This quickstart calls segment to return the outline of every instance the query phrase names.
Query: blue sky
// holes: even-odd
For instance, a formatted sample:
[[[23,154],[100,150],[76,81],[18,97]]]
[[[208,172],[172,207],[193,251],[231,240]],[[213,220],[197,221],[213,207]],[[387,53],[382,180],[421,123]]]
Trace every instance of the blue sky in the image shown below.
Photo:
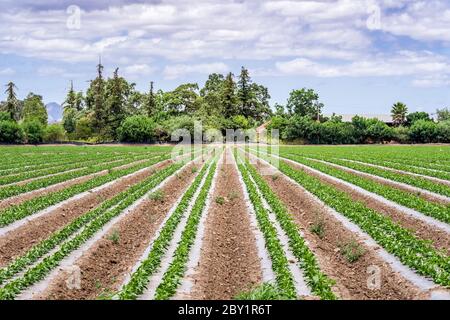
[[[77,90],[84,90],[95,75],[95,66],[100,54],[109,76],[115,67],[141,90],[147,90],[150,81],[155,81],[157,89],[170,90],[185,82],[197,82],[202,85],[210,72],[239,72],[240,66],[244,65],[249,68],[254,80],[269,87],[273,101],[284,104],[292,88],[311,87],[318,91],[326,107],[325,112],[371,114],[388,113],[392,104],[397,101],[405,101],[411,111],[432,111],[450,105],[450,0],[314,0],[304,1],[232,0],[212,1],[163,0],[155,1],[117,0],[113,1],[65,0],[17,1],[3,0],[0,5],[0,83],[15,82],[19,88],[19,96],[23,97],[30,91],[43,95],[45,102],[62,102],[72,79]]]

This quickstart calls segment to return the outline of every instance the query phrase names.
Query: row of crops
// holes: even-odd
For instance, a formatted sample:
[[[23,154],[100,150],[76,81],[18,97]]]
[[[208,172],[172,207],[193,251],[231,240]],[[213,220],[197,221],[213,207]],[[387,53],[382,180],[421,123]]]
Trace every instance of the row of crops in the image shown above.
[[[349,191],[331,183],[329,179],[366,192],[365,197],[378,196],[396,205],[400,213],[403,207],[443,225],[439,231],[445,234],[450,220],[450,150],[445,147],[280,147],[279,154],[262,153],[256,146],[238,147],[207,146],[181,158],[185,161],[171,161],[171,147],[10,147],[2,149],[0,171],[0,300],[33,298],[36,290],[44,295],[63,274],[58,269],[64,264],[74,264],[86,254],[101,252],[105,245],[93,245],[106,238],[112,246],[123,246],[114,226],[147,202],[157,205],[166,201],[170,209],[159,213],[164,217],[147,237],[144,246],[135,246],[140,259],[110,262],[124,265],[121,276],[96,298],[125,300],[147,298],[162,300],[184,297],[179,295],[187,280],[195,283],[186,296],[194,298],[197,281],[208,283],[192,270],[213,260],[202,255],[196,267],[190,264],[196,250],[207,246],[200,230],[211,226],[207,219],[212,204],[232,208],[233,201],[245,207],[249,217],[254,216],[256,230],[248,228],[254,237],[250,245],[258,249],[258,240],[264,245],[259,249],[261,278],[229,298],[256,299],[297,299],[305,297],[332,300],[349,297],[367,289],[347,287],[342,274],[331,270],[342,262],[346,268],[372,262],[374,255],[381,261],[388,256],[398,261],[402,268],[433,284],[431,288],[446,291],[450,286],[450,249],[444,239],[439,245],[417,233],[412,222],[406,225],[362,200],[355,201]],[[283,195],[283,184],[273,187],[277,179],[303,190],[306,198],[293,200],[318,202],[318,208],[328,208],[359,229],[354,239],[363,234],[377,244],[385,254],[380,256],[375,249],[361,242],[360,254],[348,261],[339,256],[347,253],[343,246],[335,248],[330,253],[318,248],[337,245],[326,234],[334,231],[328,227],[317,233],[293,208]],[[107,195],[85,210],[64,220],[66,214],[61,208],[100,192],[108,189]],[[239,180],[242,190],[231,190],[225,198],[216,196],[218,186],[234,177]],[[181,196],[164,195],[165,185],[178,180]],[[16,233],[23,243],[16,254],[9,252]],[[40,221],[52,221],[55,225],[46,234],[38,228]],[[226,158],[236,168],[226,178],[223,174]],[[263,175],[262,167],[276,165],[276,174]],[[399,272],[398,276],[415,288],[414,279]],[[269,268],[272,278],[264,275],[263,268]],[[134,182],[118,188],[124,179]],[[231,257],[221,256],[217,263],[222,263]],[[270,264],[264,267],[262,253]],[[356,229],[349,228],[346,232],[351,235]],[[417,283],[417,292],[425,290]],[[191,178],[181,178],[187,172]],[[217,290],[222,290],[217,279]],[[329,212],[321,209],[321,215]]]

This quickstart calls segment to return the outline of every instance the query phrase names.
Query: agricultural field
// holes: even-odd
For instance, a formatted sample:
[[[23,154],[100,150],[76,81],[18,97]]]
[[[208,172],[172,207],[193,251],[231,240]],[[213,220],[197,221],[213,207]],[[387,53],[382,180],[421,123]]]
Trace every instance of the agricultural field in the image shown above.
[[[182,151],[171,146],[42,146],[0,147],[0,300],[170,300],[389,300],[450,299],[450,147],[442,145],[418,146],[293,146],[221,145],[215,144]]]

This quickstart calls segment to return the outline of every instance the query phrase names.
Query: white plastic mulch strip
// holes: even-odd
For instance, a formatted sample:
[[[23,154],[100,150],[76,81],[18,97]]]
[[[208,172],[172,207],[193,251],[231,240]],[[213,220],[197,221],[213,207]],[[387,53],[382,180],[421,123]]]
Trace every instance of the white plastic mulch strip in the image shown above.
[[[201,254],[201,250],[203,246],[203,243],[206,221],[209,214],[209,210],[212,202],[212,198],[216,188],[218,175],[219,175],[220,169],[223,165],[224,161],[225,151],[217,165],[206,200],[202,215],[200,219],[198,228],[195,240],[191,249],[186,267],[187,271],[173,299],[185,299],[189,297],[192,292],[192,289],[194,285],[194,277],[196,273],[196,268],[200,262]]]
[[[276,277],[273,271],[272,263],[267,249],[265,243],[264,236],[259,228],[255,212],[252,204],[246,187],[241,174],[237,166],[237,162],[233,159],[233,163],[237,171],[239,180],[243,194],[243,198],[246,205],[250,220],[251,228],[255,238],[258,255],[260,259],[261,263],[262,278],[263,282],[268,283],[276,283]]]
[[[430,180],[439,183],[447,185],[450,185],[450,181],[431,176],[401,170],[380,165],[378,165],[361,161],[354,160],[348,159],[339,159],[339,160],[356,163],[359,164],[366,165],[366,166],[380,169],[393,172],[411,176],[418,177]]]
[[[74,201],[78,200],[91,194],[97,192],[101,191],[121,181],[151,169],[156,166],[168,160],[164,160],[164,161],[154,164],[146,168],[141,169],[137,171],[109,182],[85,192],[80,193],[65,200],[42,210],[29,216],[17,221],[0,229],[0,237],[25,225],[32,221],[50,213]]]
[[[115,224],[133,212],[138,207],[153,193],[167,184],[170,180],[172,178],[185,169],[189,162],[172,175],[168,177],[157,186],[148,191],[146,194],[121,212],[122,213],[112,219],[98,232],[81,246],[76,250],[75,250],[61,261],[58,267],[51,271],[44,279],[25,290],[19,295],[17,296],[17,300],[32,300],[34,296],[38,295],[43,292],[56,278],[64,269],[69,270],[74,267],[76,267],[76,261],[84,255],[97,241],[101,239],[114,228]],[[62,245],[61,243],[58,248]]]
[[[174,254],[182,237],[183,230],[184,230],[190,213],[196,200],[202,189],[205,183],[208,173],[206,172],[199,186],[194,195],[190,201],[187,209],[184,213],[174,233],[174,235],[161,261],[160,267],[159,267],[157,272],[156,272],[151,276],[147,285],[147,288],[144,292],[139,298],[139,300],[153,300],[158,286],[161,282],[173,259]],[[146,257],[151,250],[153,245],[154,240],[156,240],[165,224],[165,222],[161,225],[161,229],[156,234],[149,247],[146,251]],[[175,205],[170,213],[166,216],[169,218],[172,214],[176,207]],[[207,170],[209,170],[211,164],[209,164]]]
[[[252,181],[256,188],[257,192],[262,200],[263,205],[266,210],[269,214],[269,219],[276,230],[278,239],[279,239],[286,257],[290,261],[297,261],[289,246],[289,238],[280,225],[275,215],[272,211],[270,206],[265,199],[263,195],[254,180],[253,177],[249,176],[250,180]],[[298,296],[312,296],[311,291],[305,279],[302,269],[293,263],[289,263],[289,269],[293,277],[295,283]]]
[[[387,263],[397,272],[407,280],[413,284],[422,291],[430,293],[430,299],[438,298],[441,299],[450,299],[450,292],[439,286],[429,279],[418,274],[413,270],[402,264],[398,258],[388,252],[382,247],[377,244],[375,240],[366,233],[358,226],[352,222],[347,218],[328,206],[316,196],[307,190],[297,182],[280,172],[285,178],[298,187],[310,197],[324,208],[328,214],[332,215],[337,220],[341,222],[343,226],[356,235],[366,246],[370,248],[383,260]],[[298,163],[291,160],[278,157],[280,159],[293,164],[298,165]],[[258,158],[264,163],[270,166],[272,165],[263,159]],[[278,156],[272,155],[274,157]]]
[[[419,188],[403,183],[398,182],[385,178],[371,174],[352,169],[347,167],[335,164],[327,161],[310,158],[306,158],[306,159],[314,161],[328,165],[345,171],[365,177],[371,178],[404,188],[414,193],[418,193],[425,194],[440,200],[450,203],[450,198],[446,196],[442,195],[426,190]]]

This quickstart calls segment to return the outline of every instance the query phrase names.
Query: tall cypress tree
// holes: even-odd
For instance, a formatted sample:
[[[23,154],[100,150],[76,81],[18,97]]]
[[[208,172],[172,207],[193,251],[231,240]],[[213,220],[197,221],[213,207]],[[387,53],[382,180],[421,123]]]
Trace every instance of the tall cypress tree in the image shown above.
[[[94,106],[95,118],[96,122],[95,124],[99,130],[105,126],[105,119],[104,96],[104,87],[103,70],[104,68],[100,60],[97,66],[97,77],[94,81],[93,86],[94,84]]]
[[[240,110],[240,114],[246,117],[252,116],[251,115],[252,88],[251,87],[252,82],[248,70],[244,67],[242,67],[238,83],[238,94]]]
[[[5,111],[9,113],[11,118],[12,119],[17,121],[19,120],[18,109],[18,102],[17,97],[15,91],[17,89],[16,85],[12,82],[9,82],[6,86],[7,88],[5,92],[7,95],[7,99],[5,109]]]
[[[105,99],[105,81],[103,77],[103,71],[104,67],[99,59],[99,63],[97,66],[97,75],[95,79],[90,81],[90,85],[86,93],[86,105],[89,112],[88,118],[92,127],[97,134],[101,134],[103,133],[106,121],[106,115],[107,115]]]
[[[149,117],[153,116],[156,110],[156,98],[154,92],[154,83],[152,80],[150,83],[150,90],[144,102],[144,110],[147,116]]]
[[[222,103],[223,107],[223,115],[227,118],[231,117],[238,114],[236,99],[236,85],[234,81],[234,75],[230,72],[226,77],[223,83]]]
[[[65,101],[64,100],[63,107],[64,111],[68,110],[69,109],[75,109],[77,108],[76,105],[77,96],[74,90],[73,83],[73,81],[71,81],[71,83],[70,88]]]
[[[121,123],[125,117],[125,89],[126,91],[124,80],[118,74],[120,68],[116,68],[113,75],[112,79],[108,80],[107,90],[108,94],[107,105],[107,120],[105,124],[107,133],[111,137],[116,137],[116,132]]]

